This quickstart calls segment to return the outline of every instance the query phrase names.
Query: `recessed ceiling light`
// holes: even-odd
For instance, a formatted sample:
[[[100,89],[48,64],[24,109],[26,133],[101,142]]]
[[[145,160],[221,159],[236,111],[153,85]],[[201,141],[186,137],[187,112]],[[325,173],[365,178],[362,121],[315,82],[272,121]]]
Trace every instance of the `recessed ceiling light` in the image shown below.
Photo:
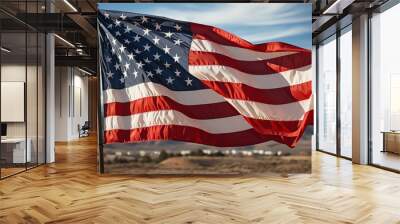
[[[326,15],[331,14],[336,14],[336,15],[344,13],[343,12],[343,10],[353,3],[356,0],[336,0],[325,10],[324,11],[322,14]]]
[[[12,51],[4,47],[1,47],[1,49],[0,47],[1,51],[8,53],[9,53]]]
[[[68,0],[64,0],[64,1],[73,11],[78,12],[78,11]]]
[[[78,67],[78,71],[79,70],[84,73],[90,76],[93,75],[93,74],[85,70]]]
[[[53,35],[68,45],[74,48],[75,48],[75,44],[74,46],[73,44],[62,37],[56,34]]]

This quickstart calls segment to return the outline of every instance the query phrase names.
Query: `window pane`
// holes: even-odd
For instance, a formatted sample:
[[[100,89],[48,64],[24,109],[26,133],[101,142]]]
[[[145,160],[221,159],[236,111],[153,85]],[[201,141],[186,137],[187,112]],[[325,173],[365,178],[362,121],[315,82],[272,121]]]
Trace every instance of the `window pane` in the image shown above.
[[[8,32],[1,34],[1,44],[3,48],[8,49],[7,51],[1,50],[1,65],[1,122],[3,126],[1,145],[2,177],[8,176],[25,170],[26,161],[30,162],[30,147],[26,143],[26,134],[25,107],[26,73],[26,32]],[[28,146],[28,150],[26,150],[26,146]]]
[[[342,34],[340,38],[340,102],[340,121],[341,133],[340,139],[341,145],[340,149],[343,156],[351,158],[352,156],[352,33],[350,28],[350,30]]]
[[[27,164],[28,168],[33,167],[37,165],[37,156],[38,158],[37,149],[37,102],[37,92],[38,66],[37,68],[38,56],[37,45],[38,37],[36,32],[28,32],[27,34],[28,42],[27,40],[28,48],[27,75],[26,86],[27,95],[26,96],[26,100],[27,108],[26,106],[27,114],[27,141],[29,145],[31,152],[29,156],[31,157]]]
[[[320,45],[318,49],[318,120],[318,148],[321,150],[333,153],[336,153],[336,42],[335,36]]]

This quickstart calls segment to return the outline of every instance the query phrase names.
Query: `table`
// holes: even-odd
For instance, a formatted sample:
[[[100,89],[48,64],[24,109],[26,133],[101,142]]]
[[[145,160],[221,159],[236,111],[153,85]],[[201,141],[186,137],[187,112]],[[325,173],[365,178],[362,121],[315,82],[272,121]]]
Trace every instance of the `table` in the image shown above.
[[[16,164],[21,163],[31,162],[31,145],[32,143],[30,138],[28,138],[25,142],[25,138],[4,138],[6,139],[1,139],[1,151],[2,159],[6,159],[6,163],[12,163]],[[26,142],[28,143],[25,152],[25,148]]]
[[[384,134],[383,135],[383,151],[381,152],[390,152],[398,154],[400,154],[400,131],[384,131],[380,133]]]

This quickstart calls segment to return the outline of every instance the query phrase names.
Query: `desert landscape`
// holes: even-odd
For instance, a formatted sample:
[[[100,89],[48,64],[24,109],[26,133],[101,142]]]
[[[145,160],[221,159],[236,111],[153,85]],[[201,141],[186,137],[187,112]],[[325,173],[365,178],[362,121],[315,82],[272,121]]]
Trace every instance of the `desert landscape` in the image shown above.
[[[302,138],[295,148],[290,148],[285,145],[272,141],[256,145],[244,147],[233,147],[223,148],[213,147],[191,143],[172,141],[163,141],[132,144],[119,144],[105,145],[104,150],[104,163],[105,173],[141,175],[168,175],[172,174],[185,175],[225,175],[256,174],[279,173],[285,174],[296,173],[307,173],[311,172],[311,145],[312,127],[308,127]]]

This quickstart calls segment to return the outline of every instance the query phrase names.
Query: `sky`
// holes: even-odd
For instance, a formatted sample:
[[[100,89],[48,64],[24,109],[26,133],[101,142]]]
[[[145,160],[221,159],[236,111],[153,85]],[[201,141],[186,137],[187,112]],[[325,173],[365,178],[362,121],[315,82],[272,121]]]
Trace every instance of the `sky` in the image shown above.
[[[99,3],[99,9],[106,10],[115,10],[161,16],[179,20],[199,23],[213,26],[221,28],[253,43],[261,43],[275,41],[279,41],[289,43],[301,47],[311,49],[312,45],[311,40],[311,4],[293,3],[201,3]]]

